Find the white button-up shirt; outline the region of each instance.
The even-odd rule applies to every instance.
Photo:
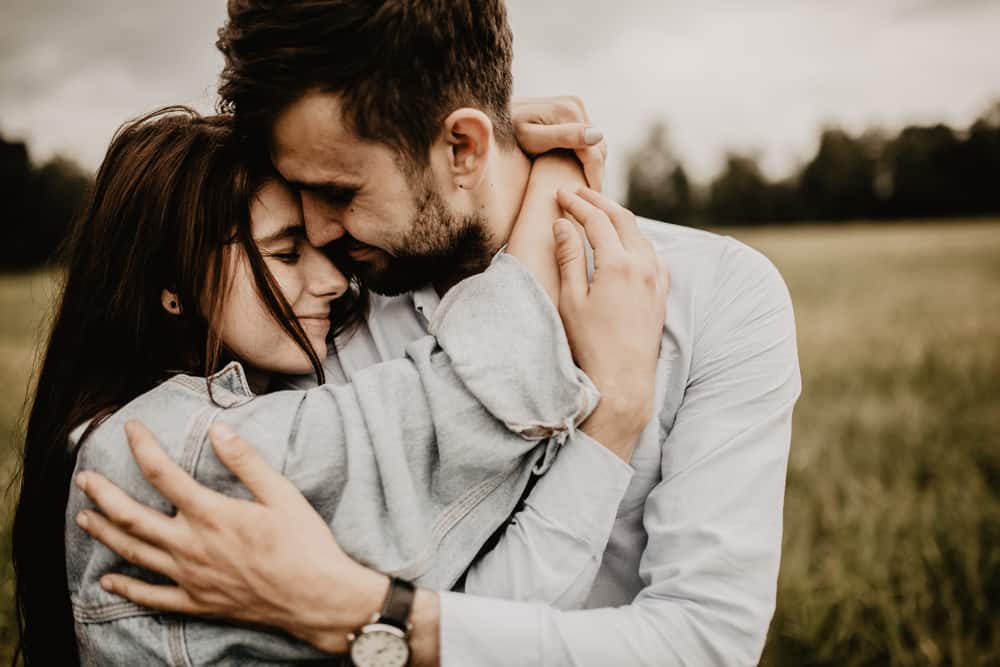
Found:
[[[479,665],[555,666],[564,665],[752,665],[758,662],[774,607],[781,542],[784,488],[793,406],[801,389],[792,308],[785,284],[772,264],[759,253],[732,239],[697,230],[645,220],[640,225],[672,273],[657,379],[657,415],[644,431],[629,465],[587,437],[563,448],[551,469],[539,481],[494,548],[469,569],[462,592],[441,593],[441,662],[444,667]],[[326,363],[330,377],[347,381],[355,370],[402,355],[406,344],[427,333],[426,325],[438,302],[437,293],[428,288],[393,298],[375,297],[369,320]]]

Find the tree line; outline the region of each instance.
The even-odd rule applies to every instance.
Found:
[[[833,126],[822,130],[816,154],[788,178],[773,181],[765,176],[753,154],[728,153],[722,170],[704,187],[692,183],[682,162],[671,147],[664,124],[653,125],[643,146],[629,156],[627,206],[639,215],[689,225],[785,223],[807,221],[879,220],[930,217],[1000,214],[1000,100],[966,129],[955,129],[943,124],[904,127],[895,137],[874,129],[855,135]]]
[[[0,199],[3,203],[3,241],[0,245],[0,269],[17,269],[35,266],[51,260],[60,244],[66,236],[74,218],[83,203],[92,182],[92,176],[71,160],[57,157],[37,166],[31,160],[25,143],[6,140],[0,136]]]
[[[855,136],[834,126],[822,131],[816,154],[789,178],[773,181],[767,178],[753,155],[728,153],[722,170],[706,186],[693,183],[671,145],[664,125],[653,125],[643,146],[629,156],[627,206],[641,216],[689,225],[784,223],[806,221],[878,220],[908,218],[1000,214],[1000,100],[966,129],[954,129],[943,124],[905,127],[893,137],[874,129]],[[26,143],[0,139],[0,201],[4,202],[0,268],[17,269],[38,265],[52,260],[89,191],[93,176],[72,161],[58,156],[38,166],[31,161]]]

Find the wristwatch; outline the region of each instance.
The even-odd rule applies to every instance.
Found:
[[[411,583],[393,576],[381,611],[373,614],[371,621],[357,632],[347,635],[350,645],[349,652],[352,664],[356,667],[403,667],[409,663],[410,655],[408,636],[411,626],[407,621],[411,611],[415,594],[415,587]]]

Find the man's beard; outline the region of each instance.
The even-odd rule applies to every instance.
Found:
[[[431,284],[442,293],[464,278],[482,271],[488,266],[494,251],[495,242],[488,231],[485,218],[480,215],[458,216],[451,211],[437,192],[424,183],[417,202],[417,209],[408,232],[392,254],[379,253],[380,257],[374,261],[348,260],[348,267],[361,281],[362,285],[379,294],[394,296]]]

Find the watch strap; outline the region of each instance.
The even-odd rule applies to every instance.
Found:
[[[415,588],[412,583],[395,577],[390,577],[390,584],[378,622],[395,627],[405,632],[408,630],[408,621],[412,608],[415,595]]]

